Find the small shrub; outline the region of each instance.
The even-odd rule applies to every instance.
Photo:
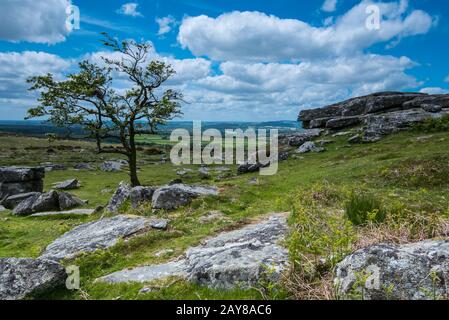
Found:
[[[440,118],[434,118],[428,119],[421,123],[417,124],[414,126],[414,130],[418,132],[427,132],[425,133],[434,132],[449,131],[449,114],[447,114]]]
[[[365,225],[370,222],[376,223],[380,223],[384,221],[386,217],[386,211],[383,207],[381,202],[371,194],[367,194],[363,193],[361,194],[353,193],[350,198],[347,202],[345,208],[345,213],[347,218],[356,226]]]

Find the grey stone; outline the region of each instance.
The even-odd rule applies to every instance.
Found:
[[[43,192],[43,179],[45,175],[44,168],[35,168],[13,167],[0,167],[0,201],[10,196],[26,193],[33,192]]]
[[[2,205],[11,210],[15,208],[19,203],[33,196],[39,195],[42,193],[36,192],[31,192],[29,193],[19,194],[7,197],[3,202],[2,200]]]
[[[91,215],[95,213],[97,211],[94,209],[72,209],[74,210],[62,211],[45,212],[33,214],[29,217],[43,217],[65,215],[72,216],[70,215],[80,216],[87,215]]]
[[[287,223],[284,215],[274,215],[265,221],[235,231],[224,233],[208,240],[200,246],[188,249],[183,260],[157,265],[153,265],[120,271],[101,278],[98,280],[112,283],[135,282],[147,282],[173,276],[185,278],[195,283],[208,286],[217,289],[230,289],[236,286],[245,287],[254,286],[260,279],[262,274],[267,274],[272,281],[279,281],[280,275],[288,265],[288,251],[277,243],[287,234]],[[274,271],[267,273],[266,268]]]
[[[106,249],[115,245],[119,240],[133,235],[139,232],[143,232],[157,223],[157,219],[148,219],[143,217],[121,215],[111,218],[104,219],[81,225],[63,235],[48,246],[40,258],[57,261],[64,259],[70,259],[75,257],[82,253],[91,252],[101,249]]]
[[[206,167],[200,167],[198,170],[199,173],[201,178],[206,179],[204,178],[209,178],[211,176],[210,171],[210,169]]]
[[[46,172],[57,171],[62,171],[68,169],[64,166],[66,165],[60,164],[44,163],[43,165],[45,169]]]
[[[416,300],[438,299],[449,295],[449,240],[431,240],[423,242],[401,245],[378,244],[359,250],[347,257],[337,265],[335,283],[340,295],[347,296],[354,293],[361,297],[362,291],[358,284],[357,279],[365,275],[367,281],[363,286],[363,298],[372,300],[393,299]]]
[[[41,194],[37,194],[26,199],[19,203],[19,204],[14,210],[12,214],[22,216],[30,215],[35,213],[44,212],[66,210],[79,206],[83,206],[85,203],[81,200],[69,194],[64,192],[50,191],[50,192]]]
[[[254,156],[250,156],[250,159],[242,164],[239,165],[237,169],[238,173],[241,174],[256,172],[260,170],[261,168],[265,168],[269,166],[273,163],[278,163],[278,162],[287,160],[289,156],[289,153],[284,151],[285,152],[281,152],[276,156],[272,156],[268,158],[263,162],[260,161],[261,157],[257,156],[257,158]],[[266,152],[264,151],[261,153],[263,154]],[[266,155],[262,156],[266,157]]]
[[[298,149],[297,153],[302,154],[312,152],[322,152],[326,150],[322,147],[317,147],[315,143],[310,141],[305,143]]]
[[[130,194],[131,205],[134,209],[145,203],[150,202],[152,201],[152,197],[155,191],[155,188],[151,187],[147,187],[139,186],[140,187],[135,187],[131,189]]]
[[[125,160],[118,159],[116,160],[111,160],[103,162],[100,166],[100,170],[107,172],[112,172],[121,171],[123,166],[127,166],[128,164],[129,163]]]
[[[293,135],[288,135],[280,136],[279,139],[279,144],[282,145],[288,145],[293,147],[302,145],[305,142],[310,141],[315,138],[320,136],[323,130],[321,129],[311,129],[309,130],[304,130],[298,133],[292,134]]]
[[[353,116],[351,117],[342,117],[334,118],[330,120],[326,123],[326,128],[336,130],[356,126],[362,123],[362,118],[359,116]]]
[[[218,195],[218,191],[215,187],[203,186],[190,186],[182,184],[175,184],[168,186],[164,186],[156,190],[153,196],[152,203],[152,207],[155,209],[159,209],[172,210],[188,204],[191,200],[200,196],[214,195]]]
[[[185,262],[181,260],[181,261],[170,262],[158,265],[153,265],[120,271],[113,273],[98,279],[97,281],[111,283],[119,283],[136,282],[143,283],[174,276],[185,278],[187,276]]]
[[[421,107],[424,111],[433,113],[437,113],[442,111],[442,106],[438,105],[428,104],[422,104]]]
[[[25,182],[35,180],[42,180],[45,176],[45,172],[43,168],[38,168],[16,167],[0,167],[0,182]]]
[[[48,292],[64,284],[66,277],[65,268],[56,262],[37,259],[4,258],[0,260],[0,300],[20,300],[34,295]]]
[[[129,198],[130,197],[131,189],[132,189],[130,185],[122,181],[119,185],[119,186],[111,198],[106,208],[109,212],[116,212],[119,210],[120,206],[124,204]]]
[[[77,170],[93,170],[95,169],[91,164],[87,163],[79,163],[75,165],[74,164],[74,168]]]
[[[0,205],[0,212],[6,211],[6,208],[2,205]]]
[[[71,190],[80,188],[80,184],[78,180],[76,179],[70,179],[57,184],[54,188],[60,190]]]

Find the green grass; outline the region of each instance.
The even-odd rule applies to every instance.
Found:
[[[417,139],[422,134],[415,132],[407,132],[388,137],[378,143],[355,145],[349,148],[344,137],[334,138],[335,142],[327,146],[327,152],[294,157],[281,163],[278,174],[271,176],[261,176],[257,174],[237,175],[219,179],[219,173],[214,173],[210,179],[202,180],[198,172],[198,166],[181,166],[194,171],[181,179],[185,182],[217,185],[222,192],[220,196],[197,199],[189,205],[173,212],[158,215],[172,219],[170,231],[164,232],[152,232],[119,244],[107,251],[92,253],[64,263],[80,265],[83,292],[72,293],[63,290],[55,292],[47,298],[76,299],[88,298],[95,299],[172,299],[261,298],[257,290],[237,290],[230,292],[222,292],[196,286],[180,281],[143,295],[138,294],[144,284],[112,285],[93,283],[96,278],[121,269],[152,263],[159,263],[178,257],[187,248],[198,244],[205,238],[223,231],[239,227],[255,218],[274,212],[294,211],[299,208],[292,196],[301,194],[302,190],[310,190],[310,197],[316,202],[301,204],[303,210],[302,219],[314,216],[311,209],[332,208],[319,215],[325,217],[330,214],[329,224],[317,225],[310,229],[310,235],[316,234],[316,251],[332,251],[333,244],[349,240],[337,230],[346,230],[346,224],[338,217],[344,217],[344,205],[354,191],[361,190],[374,195],[384,204],[404,204],[415,211],[442,214],[447,213],[449,205],[449,184],[444,182],[449,175],[449,167],[447,161],[436,170],[425,170],[424,174],[419,174],[419,183],[410,183],[410,169],[416,163],[431,163],[433,169],[441,159],[449,159],[449,132],[434,132],[432,139],[424,141]],[[68,230],[79,224],[98,219],[99,215],[86,218],[31,218],[15,217],[4,211],[0,216],[0,257],[37,257],[48,244]],[[81,150],[59,150],[53,155],[47,154],[48,142],[44,139],[2,136],[0,138],[0,165],[38,165],[43,162],[64,163],[70,168],[76,163],[90,161],[97,165],[106,159],[118,158],[110,155],[100,159],[91,143],[74,141],[57,141],[52,143],[53,147],[60,145],[78,146]],[[81,181],[82,188],[72,192],[83,199],[89,200],[88,208],[105,205],[119,182],[128,179],[126,172],[116,173],[106,173],[99,171],[77,171],[70,169],[66,171],[54,171],[46,174],[45,189],[50,190],[52,183],[75,177]],[[139,178],[144,185],[160,185],[177,178],[176,171],[180,169],[169,164],[153,164],[161,159],[163,155],[149,155],[142,151],[139,155]],[[205,224],[198,221],[211,210],[220,210],[228,219]],[[125,208],[126,213],[152,215],[150,207],[132,211]],[[174,249],[174,254],[158,258],[153,254],[164,249]],[[334,230],[331,240],[321,239],[326,230]],[[397,180],[390,172],[402,171]],[[252,178],[258,178],[257,185],[247,183]],[[333,191],[321,186],[339,186]],[[298,251],[300,247],[292,245],[290,249]],[[287,297],[298,297],[291,292]]]

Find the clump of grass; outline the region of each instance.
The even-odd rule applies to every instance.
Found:
[[[439,118],[431,118],[426,120],[421,123],[417,124],[414,126],[414,130],[418,132],[422,132],[429,133],[434,132],[449,131],[449,114],[447,114]]]
[[[291,216],[289,221],[292,229],[287,242],[292,263],[292,267],[286,286],[296,299],[331,299],[333,294],[331,280],[334,267],[345,256],[351,252],[352,243],[355,242],[355,233],[353,228],[336,207],[341,197],[344,192],[329,184],[323,184],[299,191],[291,197]]]
[[[367,193],[353,193],[350,198],[346,203],[345,208],[345,214],[349,221],[351,221],[354,225],[358,226],[365,225],[370,222],[377,224],[385,221],[386,215],[386,211],[383,206],[380,200],[375,197],[371,194]]]
[[[381,171],[380,175],[385,185],[389,185],[405,187],[420,188],[437,187],[444,186],[449,184],[449,157],[446,155],[437,155],[429,158],[419,159],[409,159]]]

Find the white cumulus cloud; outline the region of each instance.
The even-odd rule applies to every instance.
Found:
[[[125,3],[127,4],[123,4],[117,11],[117,13],[128,16],[135,17],[140,17],[144,16],[139,12],[138,9],[139,4],[137,3]]]
[[[161,36],[168,33],[176,26],[178,22],[176,20],[173,16],[165,16],[167,17],[157,18],[156,17],[156,22],[159,26],[159,28],[158,35]]]
[[[325,2],[323,4],[321,9],[326,12],[334,12],[336,9],[337,4],[337,0],[325,0]]]
[[[66,26],[67,15],[66,10],[71,4],[71,0],[48,0],[44,1],[26,0],[0,0],[0,7],[1,16],[0,23],[0,40],[4,40],[17,42],[22,41],[52,44],[64,41],[69,32]]]
[[[406,13],[407,3],[403,1],[377,4],[381,10],[383,18],[380,30],[369,30],[366,26],[366,8],[372,1],[362,1],[332,23],[325,26],[317,27],[303,21],[294,19],[285,19],[259,12],[234,12],[223,14],[215,18],[204,15],[185,18],[181,23],[178,39],[183,48],[189,49],[196,56],[207,56],[214,60],[222,61],[231,60],[244,60],[266,62],[286,60],[295,61],[317,59],[356,54],[377,43],[388,42],[410,36],[427,33],[432,26],[432,17],[424,11],[416,10]]]

